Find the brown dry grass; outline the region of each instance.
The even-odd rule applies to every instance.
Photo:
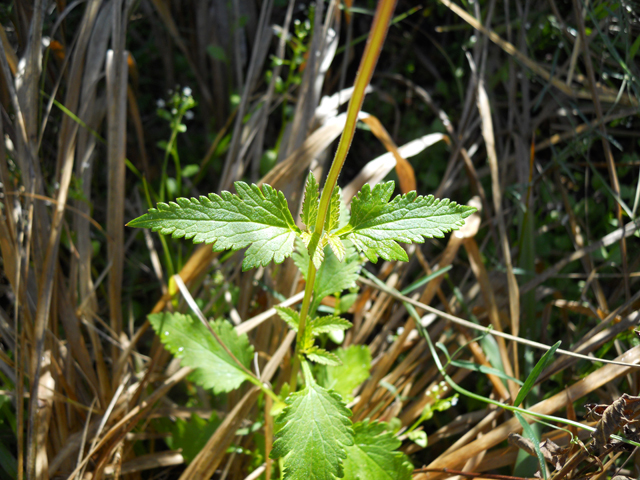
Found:
[[[143,212],[140,174],[157,185],[162,160],[153,144],[167,135],[155,122],[154,95],[191,78],[199,104],[197,119],[188,129],[203,141],[190,140],[190,157],[201,169],[190,184],[192,194],[231,186],[236,178],[268,183],[285,192],[294,211],[299,207],[304,179],[309,168],[320,178],[345,120],[340,108],[348,99],[359,47],[336,53],[368,17],[343,14],[336,0],[318,4],[299,85],[279,93],[275,78],[286,68],[268,58],[288,56],[284,35],[274,37],[272,23],[290,33],[295,3],[206,0],[201,2],[131,1],[44,2],[37,0],[2,6],[0,32],[0,248],[2,268],[0,302],[0,366],[4,397],[10,401],[14,436],[0,439],[15,459],[17,479],[253,478],[274,468],[269,460],[252,472],[245,454],[228,452],[231,444],[251,450],[257,445],[236,431],[250,419],[265,418],[265,459],[269,454],[273,429],[269,402],[259,401],[258,389],[245,388],[218,400],[195,388],[148,328],[147,313],[186,308],[166,283],[168,269],[155,236],[125,230],[123,223]],[[413,456],[416,478],[459,477],[469,472],[513,473],[519,447],[505,442],[522,427],[501,409],[466,401],[421,427],[430,433],[426,449],[406,439],[404,432],[436,398],[427,394],[442,379],[401,300],[415,304],[430,335],[452,352],[464,344],[461,358],[492,367],[498,360],[506,374],[523,380],[529,368],[516,336],[549,345],[561,339],[567,352],[617,361],[592,365],[563,353],[542,375],[529,409],[579,420],[587,401],[608,405],[640,390],[640,348],[630,331],[638,324],[640,250],[638,244],[638,160],[624,155],[637,153],[639,69],[628,48],[640,29],[636,14],[621,4],[571,5],[498,2],[472,3],[469,11],[445,0],[393,28],[386,48],[435,76],[409,79],[393,54],[384,54],[362,121],[373,132],[372,145],[356,140],[343,181],[346,202],[367,182],[379,182],[391,173],[399,180],[400,191],[425,190],[424,176],[432,167],[427,155],[407,160],[444,142],[444,164],[435,194],[482,206],[462,232],[409,248],[410,263],[380,263],[373,270],[388,290],[364,280],[350,313],[354,324],[344,343],[368,345],[374,360],[371,373],[353,401],[354,419],[396,420],[405,451]],[[299,274],[290,260],[277,268],[240,273],[238,255],[225,258],[200,245],[181,260],[178,273],[194,297],[209,304],[213,277],[222,273],[227,290],[238,289],[238,298],[227,306],[238,331],[248,333],[259,354],[260,378],[278,388],[289,378],[292,336],[274,316],[277,291],[289,306],[301,301]],[[637,477],[640,454],[615,448],[586,451],[578,442],[564,450],[560,468],[549,467],[552,478],[602,478],[616,474]],[[184,394],[199,401],[201,415],[218,414],[224,420],[196,458],[187,467],[180,451],[167,451],[155,420],[189,417]],[[519,387],[515,382],[449,367],[450,377],[485,396],[512,403]],[[560,58],[544,57],[537,45],[530,45],[522,23],[542,21],[554,14],[562,42]],[[433,64],[438,55],[468,41],[472,31],[477,37],[462,54],[466,85],[455,102],[455,75]],[[453,323],[443,314],[489,325],[500,334],[490,352],[467,324]],[[396,294],[415,279],[451,265],[450,277],[439,276],[406,298]],[[410,138],[397,126],[418,117],[425,126],[438,118],[443,131],[421,130]],[[565,447],[570,438],[564,430],[545,427],[543,436]],[[277,164],[261,178],[261,158],[277,145]],[[450,81],[450,94],[433,96],[437,81]],[[283,102],[292,110],[276,141]],[[594,24],[595,7],[614,9]],[[410,10],[410,2],[400,2],[397,14]],[[599,190],[592,188],[592,177],[601,178]],[[225,56],[209,54],[215,44]],[[605,211],[599,219],[588,209]]]

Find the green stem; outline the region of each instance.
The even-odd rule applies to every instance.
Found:
[[[346,123],[334,158],[321,195],[315,228],[308,249],[310,259],[304,298],[301,310],[295,351],[290,382],[290,391],[295,392],[299,367],[301,342],[304,337],[308,313],[315,282],[316,270],[313,260],[316,248],[318,248],[323,232],[326,217],[329,210],[331,197],[354,136],[357,121],[364,99],[366,89],[369,84],[389,28],[392,16],[397,0],[380,0],[378,4],[363,56],[356,77],[353,93],[348,106]]]
[[[349,103],[344,131],[340,139],[336,153],[322,192],[316,224],[315,232],[322,232],[331,197],[339,175],[343,166],[353,138],[359,113],[363,103],[366,92],[366,88],[369,84],[390,24],[391,19],[397,0],[379,0],[372,26],[355,81],[353,93]],[[309,251],[312,258],[314,253]]]
[[[247,376],[248,380],[252,383],[260,388],[262,392],[271,397],[274,402],[281,402],[280,398],[276,395],[274,391],[269,388],[256,377],[254,376]]]
[[[299,320],[295,352],[293,360],[292,370],[289,384],[290,388],[290,392],[295,392],[297,385],[297,379],[300,362],[300,348],[303,342],[302,341],[306,327],[306,319],[308,314],[317,271],[311,258],[309,263],[307,279],[305,287],[305,294],[303,298]]]

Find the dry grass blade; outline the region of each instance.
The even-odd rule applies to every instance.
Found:
[[[347,204],[366,182],[373,186],[382,181],[397,165],[397,161],[393,152],[389,152],[368,162],[361,170],[356,177],[349,182],[343,189],[343,197]],[[417,155],[429,147],[437,143],[446,139],[446,135],[439,133],[432,133],[419,138],[397,148],[398,154],[403,158]]]
[[[513,335],[518,337],[520,320],[520,294],[518,284],[514,274],[510,247],[506,229],[502,203],[502,188],[500,184],[500,179],[495,144],[494,130],[489,101],[482,78],[478,78],[477,97],[477,103],[482,121],[482,133],[486,148],[488,161],[490,168],[494,209],[500,235],[501,247],[507,274],[511,329]],[[518,352],[516,344],[512,344],[511,354],[514,367],[512,371],[518,376],[519,371],[518,364]],[[510,384],[512,399],[516,394],[513,384]]]
[[[415,330],[412,305],[425,315],[418,321],[452,358],[444,369],[455,384],[482,397],[509,402],[522,380],[516,361],[530,364],[560,338],[566,349],[538,377],[526,400],[545,413],[565,410],[575,442],[560,461],[551,454],[552,480],[637,477],[636,453],[623,452],[610,433],[635,436],[637,401],[640,385],[640,354],[637,345],[640,269],[637,241],[640,203],[638,136],[637,16],[622,3],[468,3],[440,0],[445,7],[425,10],[402,1],[383,49],[381,31],[370,27],[370,12],[350,0],[313,3],[238,0],[35,2],[13,1],[0,7],[0,370],[4,382],[0,392],[0,478],[28,479],[255,478],[282,474],[279,462],[267,460],[273,447],[275,394],[285,397],[297,369],[288,325],[275,317],[274,304],[298,310],[304,282],[293,260],[241,273],[242,252],[213,252],[211,247],[124,229],[125,219],[141,214],[145,203],[203,195],[239,178],[283,190],[296,221],[309,169],[322,185],[332,145],[343,131],[348,131],[338,149],[345,168],[331,168],[328,186],[339,180],[346,205],[365,183],[376,184],[393,175],[402,194],[415,189],[483,207],[452,235],[405,247],[410,261],[367,265],[356,288],[325,297],[313,315],[341,314],[353,323],[340,345],[320,336],[326,350],[352,349],[365,355],[366,379],[347,390],[355,418],[389,421],[416,468],[414,476],[511,480],[534,476],[522,466],[518,450],[504,441],[521,427],[500,406],[480,404],[477,397],[452,399],[425,339]],[[150,328],[148,312],[187,312],[190,306],[205,318],[228,319],[254,348],[253,364],[241,362],[266,397],[250,386],[219,396],[198,386]],[[378,75],[368,78],[374,66],[366,61],[356,87],[350,89],[367,36],[377,30]],[[568,432],[540,424],[540,439],[546,454],[571,442]],[[599,426],[595,441],[576,425],[585,401]],[[368,113],[359,116],[379,142],[354,131],[363,99]],[[394,1],[381,0],[381,10],[391,19]],[[184,298],[167,274],[177,272]],[[429,437],[426,447],[415,441],[423,431]],[[540,336],[524,334],[531,324],[539,328]],[[342,112],[347,101],[353,102],[348,121]],[[166,168],[156,160],[168,151]]]
[[[511,43],[504,40],[493,31],[487,29],[474,18],[458,6],[449,0],[438,0],[459,16],[475,29],[487,36],[490,40],[502,48],[507,54],[511,55],[532,71],[550,83],[559,90],[569,96],[593,100],[593,93],[582,90],[574,90],[564,82],[552,75],[544,68],[539,65],[521,52]],[[638,100],[624,93],[621,97],[618,92],[602,86],[597,93],[599,99],[608,103],[621,103],[634,106],[638,105]]]
[[[110,326],[119,338],[122,328],[122,315],[121,302],[124,254],[124,206],[125,164],[127,93],[128,53],[123,49],[127,22],[122,20],[121,13],[116,6],[113,21],[117,28],[113,42],[117,47],[113,50],[108,52],[106,66],[107,88],[107,134],[108,180],[107,203],[108,210],[107,217],[107,232],[112,240],[108,245],[108,259],[112,264],[109,273],[109,298]],[[119,378],[112,378],[112,385],[119,384]],[[117,357],[117,351],[113,348],[112,357]]]
[[[559,261],[554,265],[522,286],[519,292],[525,293],[533,289],[556,274],[567,265],[600,248],[605,247],[617,242],[622,238],[628,237],[634,234],[640,227],[640,219],[634,220],[608,234],[598,241],[594,242],[583,248],[577,250]]]
[[[372,132],[381,142],[385,147],[393,156],[396,161],[395,169],[398,177],[402,193],[407,193],[416,190],[416,182],[414,170],[410,163],[402,156],[397,147],[386,130],[377,118],[364,112],[360,112],[359,119],[370,127]]]

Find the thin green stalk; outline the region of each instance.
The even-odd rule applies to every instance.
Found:
[[[291,375],[289,384],[290,388],[289,392],[295,392],[297,385],[297,379],[300,363],[300,356],[299,351],[306,327],[306,319],[308,315],[310,303],[315,283],[316,275],[317,271],[312,261],[310,261],[305,289],[305,293],[302,304],[296,340],[296,347],[292,367]]]
[[[293,362],[290,384],[290,391],[295,391],[298,371],[301,340],[304,336],[309,308],[315,282],[316,270],[313,260],[316,248],[318,248],[323,233],[325,221],[330,205],[331,196],[336,185],[338,177],[343,166],[353,138],[359,113],[363,104],[366,88],[369,84],[389,28],[392,16],[397,0],[380,0],[378,4],[366,47],[356,77],[353,93],[348,106],[346,123],[334,158],[324,186],[320,200],[316,224],[308,247],[310,259],[304,298],[300,314],[295,352]]]

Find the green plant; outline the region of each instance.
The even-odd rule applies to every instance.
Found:
[[[284,479],[307,479],[313,471],[313,478],[324,479],[340,478],[363,462],[370,466],[370,472],[385,472],[395,478],[410,478],[411,469],[407,457],[393,450],[400,444],[380,424],[368,422],[352,425],[351,414],[341,395],[320,385],[314,377],[309,362],[335,367],[342,363],[339,356],[316,344],[318,336],[348,329],[351,323],[337,315],[317,316],[317,310],[323,296],[351,287],[363,256],[375,264],[380,256],[385,260],[408,260],[407,252],[397,243],[423,242],[425,238],[439,237],[462,226],[475,209],[431,196],[424,197],[412,192],[391,199],[395,186],[393,181],[373,186],[365,185],[352,201],[350,213],[342,206],[341,192],[336,184],[353,136],[358,112],[387,30],[395,2],[382,1],[379,5],[348,109],[346,126],[321,195],[316,178],[310,173],[307,179],[301,217],[304,229],[297,226],[284,194],[267,185],[259,186],[235,182],[236,194],[226,192],[168,203],[160,203],[146,214],[130,222],[128,226],[152,229],[164,235],[210,244],[215,251],[247,249],[242,266],[244,270],[279,262],[292,255],[298,239],[297,261],[306,279],[304,298],[299,312],[289,308],[278,308],[279,315],[297,334],[290,382],[281,394],[288,394],[285,407],[276,420],[277,431],[271,456],[282,460]],[[246,335],[237,335],[225,321],[207,322],[201,314],[201,322],[187,315],[163,313],[150,316],[151,323],[165,345],[187,365],[195,368],[194,381],[217,392],[227,392],[239,387],[244,380],[250,380],[278,403],[278,396],[248,369],[253,352]],[[300,365],[303,372],[304,388],[297,392]],[[333,277],[341,278],[341,282],[327,281]]]
[[[130,222],[130,226],[148,228],[176,238],[185,237],[197,243],[211,243],[216,251],[247,248],[243,263],[243,270],[280,262],[293,253],[295,239],[300,239],[297,263],[303,266],[307,284],[301,312],[286,308],[277,308],[279,315],[298,334],[294,362],[302,364],[304,388],[297,393],[297,373],[292,374],[286,407],[276,421],[282,427],[276,435],[272,456],[285,458],[285,478],[305,478],[311,468],[321,478],[342,477],[342,464],[348,457],[348,449],[354,445],[354,431],[342,396],[319,385],[315,380],[308,362],[337,366],[342,364],[339,356],[317,345],[316,340],[319,335],[348,329],[352,323],[336,315],[317,316],[316,311],[321,299],[328,294],[349,288],[357,274],[360,258],[355,251],[375,263],[379,257],[388,260],[408,260],[407,255],[397,242],[422,242],[424,237],[438,237],[461,226],[474,209],[445,200],[419,196],[413,192],[390,199],[394,188],[394,182],[364,187],[353,199],[350,216],[340,206],[340,189],[335,187],[322,215],[317,181],[310,173],[306,185],[302,215],[305,231],[296,226],[283,193],[265,185],[261,188],[241,182],[236,183],[237,195],[226,192],[190,199],[180,198],[170,204],[160,203],[157,208]],[[251,381],[277,400],[277,396],[248,370],[253,352],[246,335],[237,335],[226,321],[211,322],[208,326],[214,338],[208,334],[206,325],[189,316],[178,313],[161,313],[149,316],[152,325],[170,351],[181,358],[184,365],[196,368],[193,381],[218,393],[234,390],[245,380]],[[362,438],[370,430],[378,432],[366,442],[374,442],[379,430],[367,423],[357,433]],[[340,226],[340,216],[349,220]],[[322,454],[323,450],[332,451],[332,455]],[[384,440],[383,445],[394,444]]]

